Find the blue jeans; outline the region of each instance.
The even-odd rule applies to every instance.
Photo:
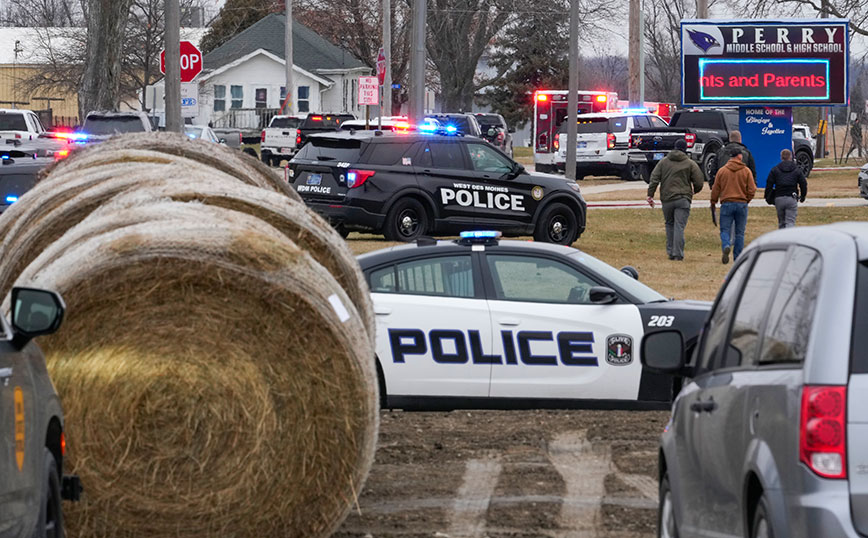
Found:
[[[747,203],[739,202],[722,202],[720,208],[720,214],[719,225],[722,248],[723,249],[732,244],[733,260],[737,258],[742,251],[744,246],[744,235],[746,226],[748,211],[748,207]],[[730,234],[734,223],[735,237],[731,239]]]

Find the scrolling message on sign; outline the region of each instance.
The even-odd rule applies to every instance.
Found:
[[[801,101],[810,100],[825,101],[829,99],[829,61],[824,59],[762,60],[730,60],[701,58],[699,62],[701,100],[706,101]]]

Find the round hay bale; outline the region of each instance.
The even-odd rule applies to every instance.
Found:
[[[81,476],[87,490],[81,503],[66,508],[70,534],[89,537],[166,536],[327,536],[338,526],[354,502],[372,462],[377,424],[377,388],[371,346],[360,318],[342,289],[317,262],[271,226],[239,212],[192,203],[160,202],[126,211],[129,226],[118,227],[118,215],[92,215],[54,244],[27,268],[27,283],[62,292],[70,314],[57,334],[39,340],[66,411],[69,469]],[[138,219],[161,214],[165,219],[135,224]]]
[[[240,183],[219,172],[191,169],[179,164],[128,167],[115,177],[111,174],[96,175],[86,174],[77,179],[72,172],[63,173],[62,190],[49,188],[54,198],[29,204],[32,210],[18,217],[14,231],[0,247],[0,257],[9,252],[8,260],[0,266],[0,298],[7,294],[22,271],[48,246],[95,210],[107,214],[162,198],[180,201],[200,201],[208,205],[232,209],[255,216],[275,227],[327,269],[344,288],[361,315],[369,335],[373,338],[375,334],[375,321],[367,285],[355,259],[345,242],[333,228],[302,204],[276,193]],[[183,183],[168,178],[181,173],[187,176]],[[69,199],[59,193],[69,191],[77,193]],[[82,180],[89,188],[80,190]],[[114,165],[105,170],[115,170]]]
[[[190,138],[182,134],[166,132],[153,132],[149,133],[132,133],[115,136],[104,142],[85,147],[75,152],[68,158],[52,164],[42,172],[41,177],[46,177],[63,170],[81,166],[82,160],[91,158],[95,154],[110,156],[122,150],[146,150],[179,157],[199,162],[235,177],[245,182],[278,192],[301,201],[296,191],[285,182],[283,176],[260,161],[242,152],[223,145]]]

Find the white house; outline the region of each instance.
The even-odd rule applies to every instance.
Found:
[[[203,57],[203,73],[198,76],[198,115],[193,119],[194,123],[209,123],[220,127],[259,128],[268,117],[283,106],[285,99],[284,16],[273,14],[267,16]],[[372,70],[348,52],[336,46],[300,23],[293,21],[293,86],[292,113],[304,115],[310,112],[364,114],[364,109],[357,104],[357,80],[359,76],[370,75]],[[148,89],[147,104],[159,116],[164,116],[163,95],[163,80]],[[283,113],[290,113],[285,107]]]

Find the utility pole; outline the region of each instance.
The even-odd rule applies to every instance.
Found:
[[[708,19],[708,0],[696,0],[696,19]]]
[[[641,0],[629,0],[629,61],[628,66],[629,70],[628,91],[629,107],[634,108],[641,106],[640,99],[640,68],[641,30],[640,22]]]
[[[183,124],[181,116],[180,75],[180,13],[179,0],[165,0],[166,23],[165,34],[165,91],[164,95],[166,118],[166,131],[181,133],[183,128]]]
[[[827,137],[825,133],[820,132],[819,127],[823,124],[828,130],[828,123],[829,109],[826,107],[821,107],[819,110],[818,130],[816,138],[816,145],[814,158],[817,159],[826,157],[826,143]],[[827,0],[822,0],[820,18],[828,18]]]
[[[285,44],[285,79],[286,94],[284,106],[287,114],[292,115],[294,107],[293,64],[293,33],[292,0],[286,0],[286,7]]]
[[[572,180],[576,180],[576,161],[578,90],[578,10],[579,0],[570,0],[569,58],[568,109],[566,120],[567,124],[567,142],[565,162],[565,178]],[[558,136],[556,132],[553,136]]]
[[[640,0],[639,19],[639,95],[638,99],[640,106],[644,108],[645,98],[645,63],[644,40],[644,6],[642,0]]]
[[[426,30],[427,0],[413,0],[413,14],[411,56],[411,76],[409,92],[409,123],[418,124],[424,118],[425,96]]]
[[[382,31],[383,39],[383,47],[386,65],[385,66],[385,74],[383,84],[383,104],[381,110],[381,115],[392,116],[392,87],[391,64],[391,0],[382,0],[383,22],[383,27]]]

